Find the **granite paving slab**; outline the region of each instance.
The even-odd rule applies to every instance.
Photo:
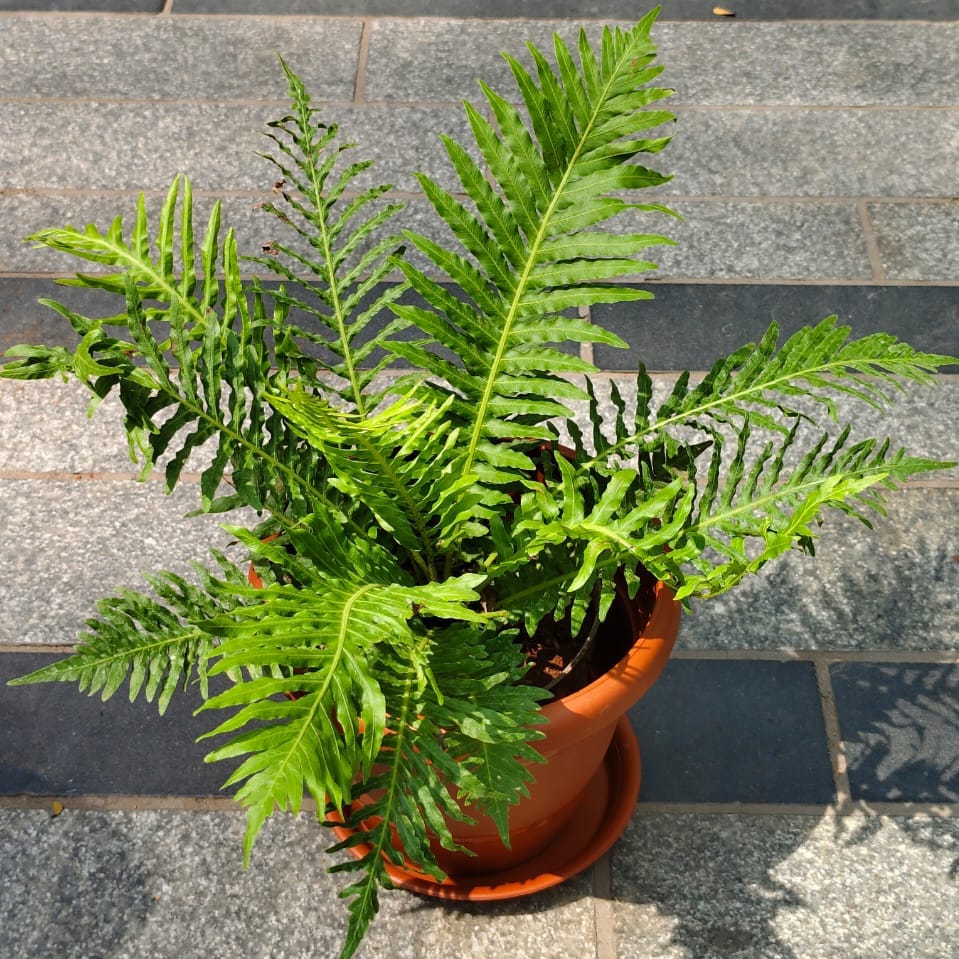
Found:
[[[81,12],[143,13],[156,14],[162,11],[165,0],[0,0],[0,11]]]
[[[636,816],[614,852],[612,887],[617,959],[674,959],[736,957],[740,959],[899,959],[942,959],[954,955],[959,935],[959,884],[955,881],[959,856],[959,821],[951,819],[774,815],[755,816],[685,814]]]
[[[276,14],[304,14],[327,15],[358,13],[404,16],[525,17],[591,17],[599,19],[620,19],[635,16],[636,8],[623,0],[590,0],[585,4],[568,0],[524,0],[508,3],[503,0],[486,0],[482,7],[470,6],[463,0],[363,0],[360,8],[346,0],[273,0]],[[959,17],[956,0],[779,0],[741,0],[728,9],[737,19],[916,19],[951,20]],[[251,14],[262,12],[262,4],[257,0],[173,0],[173,13],[218,13]],[[663,0],[663,17],[669,19],[714,20],[713,5],[697,0]],[[50,0],[28,0],[28,2],[50,2]]]
[[[196,687],[176,690],[162,718],[155,703],[148,703],[142,695],[131,704],[124,688],[105,702],[99,697],[80,694],[73,682],[7,687],[6,682],[47,665],[59,657],[49,654],[2,653],[0,663],[0,796],[33,795],[63,797],[117,795],[164,796],[215,796],[239,762],[204,763],[203,757],[216,747],[218,740],[195,741],[225,719],[227,714],[211,711],[193,716],[203,702]],[[214,691],[227,686],[222,680],[211,687]]]
[[[954,110],[863,110],[811,107],[793,110],[764,107],[678,108],[672,143],[660,164],[675,177],[661,192],[701,196],[849,196],[950,197],[955,193],[955,169],[959,154],[959,114]],[[868,162],[850,162],[852,158],[867,158]]]
[[[959,802],[959,666],[933,664],[836,663],[829,672],[835,693],[853,799],[889,802],[915,801],[945,803]]]
[[[276,178],[256,152],[265,149],[261,132],[283,109],[271,104],[250,105],[207,102],[133,104],[97,101],[28,103],[23,101],[0,102],[0,142],[13,145],[0,158],[0,181],[9,189],[166,190],[176,173],[187,172],[195,189],[215,192],[270,189]],[[338,107],[335,114],[344,141],[362,144],[362,157],[377,160],[376,172],[364,171],[353,184],[359,189],[387,182],[402,190],[417,190],[417,184],[410,171],[423,171],[447,188],[454,189],[453,173],[436,141],[441,132],[465,141],[467,122],[460,108],[393,105],[386,107]]]
[[[220,527],[222,516],[202,516],[186,521],[182,517],[199,506],[198,486],[184,482],[168,497],[159,483],[11,480],[0,480],[0,606],[5,612],[0,624],[0,644],[70,644],[94,608],[95,601],[121,587],[143,588],[142,573],[165,568],[188,574],[191,561],[208,562],[210,546],[226,550],[232,539]]]
[[[337,955],[345,928],[346,904],[336,897],[349,877],[326,875],[328,836],[308,817],[279,817],[266,824],[257,842],[249,871],[242,868],[243,816],[237,812],[124,811],[111,812],[67,811],[53,818],[48,811],[0,809],[0,857],[5,864],[4,895],[0,897],[0,951],[9,956],[48,955],[63,959],[143,959],[208,959],[212,956],[241,956],[253,959]],[[381,912],[356,959],[481,959],[510,952],[531,959],[594,955],[594,914],[589,871],[558,888],[510,903],[455,905],[393,891],[381,894]]]
[[[954,83],[959,71],[959,23],[755,23],[749,24],[672,22],[660,19],[651,33],[658,46],[657,62],[666,67],[658,82],[675,91],[665,108],[682,105],[886,106],[919,103],[955,107]],[[566,43],[574,47],[581,27],[593,38],[600,34],[602,25],[585,18],[583,12],[569,20],[521,21],[512,13],[509,21],[432,18],[376,18],[372,23],[363,95],[369,100],[455,100],[463,96],[480,99],[477,75],[500,92],[514,87],[510,71],[499,55],[505,49],[527,65],[531,61],[518,39],[530,40],[551,58],[553,31],[558,32]],[[629,26],[632,21],[619,19],[610,25]],[[777,70],[767,68],[774,57]]]
[[[875,233],[878,250],[885,276],[892,282],[919,280],[956,282],[959,277],[959,244],[955,241],[959,234],[959,198],[954,197],[942,203],[868,203],[867,208]]]
[[[614,332],[631,345],[626,350],[596,344],[593,351],[596,364],[604,370],[635,370],[641,359],[652,370],[706,369],[747,342],[758,342],[773,321],[777,323],[784,338],[804,326],[836,314],[855,338],[879,332],[892,334],[919,351],[959,357],[959,286],[913,286],[806,284],[701,283],[657,282],[645,285],[655,296],[654,301],[596,305],[590,309],[593,321]],[[935,403],[942,396],[935,391],[918,390],[915,394],[922,403]],[[959,413],[958,405],[945,418],[951,424]]]
[[[822,712],[813,665],[807,662],[673,660],[669,662],[660,679],[629,714],[642,751],[643,773],[640,802],[767,803],[829,804],[836,798]]]
[[[286,103],[287,85],[278,61],[279,53],[300,76],[318,101],[353,100],[362,25],[357,19],[275,19],[267,17],[223,19],[164,17],[125,18],[121,23],[111,16],[9,17],[3,24],[3,43],[0,47],[0,97],[29,99],[158,100],[262,100]],[[243,69],[224,69],[223,65],[240,56]]]
[[[663,233],[679,245],[651,247],[647,256],[660,267],[648,278],[662,280],[850,281],[862,283],[874,280],[874,270],[857,205],[852,201],[725,199],[693,200],[681,197],[670,200],[670,206],[683,217],[683,222],[657,215],[625,215],[608,225],[609,229]],[[0,192],[0,211],[12,226],[0,236],[0,273],[73,273],[80,265],[72,257],[24,242],[27,236],[50,226],[95,224],[103,231],[117,215],[129,224],[135,214],[137,195],[132,189],[124,192],[22,188]],[[272,196],[273,169],[247,151],[240,150],[237,155],[250,161],[243,191],[212,188],[194,192],[195,223],[204,227],[214,199],[222,198],[224,224],[235,228],[240,251],[255,255],[266,242],[283,234],[258,205]],[[415,231],[435,240],[446,237],[446,229],[423,198],[403,198],[407,206],[394,222],[396,227]],[[196,189],[198,182],[190,165],[171,159],[169,166],[146,194],[148,214],[155,216],[176,173],[186,173]],[[387,183],[397,170],[380,161],[366,177]],[[407,250],[410,260],[433,276],[437,269],[413,248]],[[916,264],[913,272],[943,279],[943,271],[935,263]],[[357,158],[373,156],[369,150],[357,149]],[[256,145],[256,132],[250,129],[250,147]]]
[[[682,222],[629,214],[618,217],[616,229],[663,233],[678,245],[671,247],[654,247],[650,259],[659,266],[654,276],[661,279],[761,280],[831,282],[846,280],[861,283],[873,280],[874,271],[856,203],[850,200],[725,198],[692,199],[667,197],[668,206],[682,217]]]
[[[807,662],[724,662],[681,659],[672,661],[657,684],[630,714],[643,753],[642,803],[790,803],[825,805],[835,800],[830,761],[813,666]],[[193,715],[203,702],[195,685],[175,693],[164,716],[142,696],[130,704],[125,686],[107,701],[79,694],[73,682],[7,687],[6,682],[55,661],[54,654],[2,652],[0,662],[0,796],[34,795],[64,797],[117,795],[202,797],[217,795],[238,761],[204,764],[203,757],[223,741],[195,741],[231,714],[208,711]],[[904,775],[898,801],[920,800],[925,796]],[[855,704],[869,721],[880,723],[884,713]],[[213,691],[224,686],[224,680],[214,676]]]

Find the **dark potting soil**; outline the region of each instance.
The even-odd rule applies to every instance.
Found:
[[[590,650],[566,672],[589,636],[591,615],[578,635],[572,637],[568,615],[559,621],[549,618],[542,620],[532,638],[526,636],[521,639],[529,668],[524,680],[526,684],[549,688],[556,698],[578,691],[611,669],[628,651],[632,645],[637,631],[643,629],[650,618],[655,596],[655,578],[643,570],[638,591],[632,604],[637,616],[636,626],[632,626],[625,599],[614,601],[604,621],[598,628]]]

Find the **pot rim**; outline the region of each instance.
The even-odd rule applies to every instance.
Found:
[[[655,599],[648,621],[626,654],[607,672],[583,688],[542,706],[542,711],[549,724],[549,731],[561,732],[566,727],[581,724],[584,718],[600,718],[608,714],[611,724],[628,710],[652,685],[661,672],[672,650],[679,627],[681,605],[675,600],[673,590],[662,582],[656,582]],[[637,614],[633,602],[624,597],[634,634],[636,633]]]

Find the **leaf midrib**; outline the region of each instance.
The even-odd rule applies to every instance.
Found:
[[[595,456],[583,463],[586,468],[601,462],[606,462],[610,454],[617,452],[647,435],[660,432],[696,416],[708,413],[717,408],[742,401],[748,401],[753,397],[768,391],[774,390],[780,385],[794,380],[831,372],[860,365],[853,360],[839,359],[834,361],[805,368],[782,375],[730,394],[725,394],[713,400],[650,424],[645,428],[605,448],[601,456]],[[879,364],[878,358],[874,360],[862,359],[860,372],[870,375],[877,375],[869,368]]]
[[[496,383],[520,304],[528,286],[530,276],[537,262],[539,251],[545,241],[550,221],[569,182],[587,140],[596,125],[596,119],[607,98],[609,90],[620,73],[623,63],[630,59],[631,44],[609,75],[601,95],[597,98],[588,123],[580,135],[579,140],[562,178],[544,215],[515,291],[503,325],[503,329],[478,408],[462,472],[463,477],[472,472]]]

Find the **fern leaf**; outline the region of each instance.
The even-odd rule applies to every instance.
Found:
[[[451,387],[463,401],[453,409],[463,416],[464,472],[476,472],[484,483],[502,484],[518,477],[487,459],[490,443],[510,436],[552,437],[547,421],[556,414],[569,416],[568,407],[556,402],[558,377],[542,376],[542,369],[568,374],[583,369],[576,356],[565,365],[552,344],[564,342],[590,342],[597,336],[587,321],[565,319],[557,325],[558,314],[588,304],[641,298],[649,295],[609,281],[650,267],[636,256],[660,239],[654,234],[627,235],[592,246],[586,230],[635,205],[617,194],[665,182],[665,177],[629,161],[660,149],[664,141],[645,140],[640,134],[672,118],[667,113],[646,109],[667,92],[646,86],[656,77],[649,31],[653,18],[648,16],[633,31],[606,31],[598,59],[585,38],[580,40],[580,68],[563,42],[556,40],[558,74],[532,46],[535,75],[507,56],[529,117],[527,124],[505,98],[484,86],[483,91],[500,128],[497,132],[475,107],[466,108],[471,129],[493,178],[484,177],[467,150],[447,139],[446,148],[469,202],[464,203],[422,175],[418,178],[436,211],[462,246],[461,253],[444,250],[425,237],[408,234],[412,242],[458,286],[464,306],[456,306],[412,266],[401,264],[405,274],[440,319],[429,322],[421,312],[404,314],[440,347],[454,350],[463,365]],[[437,353],[421,345],[414,356],[435,377],[448,373]],[[463,339],[485,344],[480,354],[456,349]],[[531,382],[518,392],[514,380],[527,376]],[[411,358],[415,352],[395,344],[394,350]]]
[[[473,489],[475,477],[461,470],[463,454],[459,446],[459,432],[451,427],[447,414],[452,401],[435,406],[407,397],[369,417],[338,411],[327,403],[299,392],[273,397],[272,402],[314,446],[320,448],[335,477],[330,482],[346,496],[364,501],[382,527],[424,572],[428,580],[439,578],[439,556],[455,540],[479,528],[475,520],[482,515],[480,495]]]
[[[272,256],[252,258],[254,262],[285,279],[294,279],[305,294],[295,303],[319,329],[308,332],[303,325],[286,322],[291,334],[308,341],[321,341],[334,357],[328,362],[320,355],[316,363],[336,378],[335,393],[361,414],[376,407],[382,396],[371,389],[372,375],[359,367],[374,348],[390,350],[382,330],[367,344],[367,331],[373,318],[389,314],[388,306],[402,294],[405,283],[382,284],[393,270],[392,260],[401,250],[399,239],[383,234],[383,228],[403,204],[379,202],[389,186],[377,186],[348,199],[344,195],[359,174],[369,167],[369,161],[343,165],[343,158],[352,145],[339,143],[337,126],[320,124],[304,84],[281,58],[292,106],[292,114],[270,124],[269,137],[276,149],[263,155],[278,171],[277,201],[263,205],[285,230],[302,241],[297,247],[281,242],[272,244]],[[391,334],[404,325],[396,320],[387,329]]]
[[[350,956],[376,910],[378,885],[390,886],[386,863],[414,867],[441,880],[443,876],[428,842],[431,834],[447,849],[456,849],[449,823],[469,820],[474,809],[492,816],[505,838],[509,806],[521,800],[532,777],[528,766],[541,760],[532,744],[541,735],[535,728],[543,719],[536,705],[544,691],[514,684],[523,673],[519,649],[508,634],[476,630],[455,623],[431,636],[423,636],[413,652],[432,679],[423,685],[408,668],[401,672],[395,667],[384,676],[391,726],[376,766],[383,771],[368,784],[371,802],[356,810],[346,823],[355,830],[354,836],[332,850],[364,844],[364,854],[334,867],[334,871],[361,873],[360,878],[342,891],[350,900],[350,927],[342,956]],[[394,845],[394,836],[401,840],[402,852]]]
[[[148,702],[157,701],[159,712],[163,714],[178,686],[185,687],[195,675],[200,680],[202,693],[206,695],[205,657],[212,651],[212,637],[197,624],[220,613],[230,605],[230,599],[221,592],[218,581],[203,567],[195,567],[201,585],[194,585],[173,573],[161,573],[147,578],[156,596],[127,590],[97,603],[98,618],[86,620],[87,630],[80,633],[77,651],[67,657],[10,682],[12,686],[46,682],[76,682],[80,690],[107,700],[124,684],[128,684],[130,702],[142,693]],[[221,566],[228,571],[230,564],[220,555]]]
[[[613,451],[643,448],[647,440],[687,427],[702,428],[707,424],[738,426],[748,418],[751,424],[785,434],[796,417],[818,423],[817,410],[835,423],[838,418],[837,396],[846,395],[879,409],[886,408],[906,381],[929,384],[936,369],[953,361],[950,357],[919,352],[887,334],[874,334],[850,340],[850,330],[832,316],[809,328],[802,329],[779,346],[779,328],[773,323],[758,344],[744,347],[726,359],[718,361],[699,385],[690,388],[688,375],[681,377],[653,420],[650,409],[637,409],[635,431],[621,433],[616,443],[601,450],[603,458]]]

